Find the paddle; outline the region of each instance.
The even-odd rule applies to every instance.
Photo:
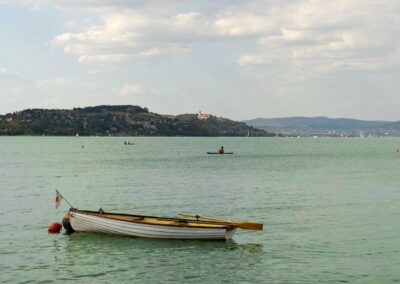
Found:
[[[191,214],[185,213],[179,213],[178,215],[186,217],[192,217],[192,218],[208,220],[216,221],[224,223],[231,224],[238,227],[242,229],[253,230],[263,230],[263,224],[259,223],[256,223],[248,221],[237,221],[227,220],[216,218]]]

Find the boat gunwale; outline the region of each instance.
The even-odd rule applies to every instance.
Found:
[[[226,229],[227,232],[237,228],[237,226],[230,224],[222,222],[214,221],[193,220],[181,218],[165,217],[152,216],[122,213],[114,213],[104,212],[103,214],[97,211],[86,210],[82,210],[74,208],[70,208],[69,212],[78,213],[84,214],[101,218],[119,221],[138,224],[147,225],[158,226],[179,227],[183,227],[196,229],[196,228],[219,229]],[[174,224],[164,224],[150,223],[142,220],[145,218],[156,219],[167,221],[174,221],[180,223]],[[142,219],[132,220],[126,220],[115,217],[115,218],[109,216],[105,216],[102,214],[113,215],[119,215],[133,217],[139,217]],[[204,226],[200,225],[192,226],[188,223],[204,224]],[[207,224],[212,225],[216,225],[220,227],[208,226]]]

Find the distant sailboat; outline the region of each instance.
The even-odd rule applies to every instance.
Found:
[[[78,138],[79,138],[79,134],[77,132],[75,137]]]
[[[250,137],[250,131],[248,129],[247,137]]]

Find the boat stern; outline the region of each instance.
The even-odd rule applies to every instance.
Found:
[[[235,226],[234,228],[228,229],[227,230],[225,235],[225,239],[228,240],[232,238],[235,233],[237,229]]]

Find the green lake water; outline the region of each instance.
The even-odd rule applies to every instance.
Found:
[[[0,137],[0,281],[6,283],[27,283],[59,281],[86,283],[338,283],[400,283],[400,153],[396,152],[400,145],[400,139],[390,138],[176,138],[129,138],[136,144],[131,146],[122,145],[127,138],[66,137]],[[56,211],[54,203],[56,187],[76,208],[122,212],[175,217],[178,212],[190,212],[216,217],[259,221],[264,223],[264,231],[238,231],[232,241],[189,241],[144,239],[85,233],[48,235],[47,230],[50,223],[61,220],[68,208],[64,201]],[[222,144],[227,151],[233,151],[234,155],[206,155],[206,151],[216,151]]]

